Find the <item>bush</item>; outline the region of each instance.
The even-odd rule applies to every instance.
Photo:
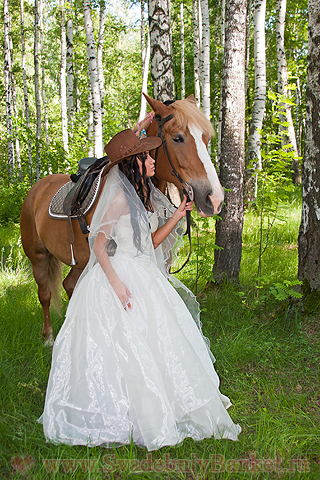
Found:
[[[0,182],[0,224],[19,223],[20,219],[20,214],[23,201],[30,187],[30,186],[27,180],[21,182],[14,182],[9,185],[5,185],[5,182]]]

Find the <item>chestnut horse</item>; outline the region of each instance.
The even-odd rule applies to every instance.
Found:
[[[213,133],[213,127],[196,105],[193,96],[168,106],[156,100],[146,96],[147,100],[153,111],[139,124],[133,129],[139,134],[143,128],[149,136],[158,136],[158,125],[155,117],[164,119],[169,115],[174,114],[163,126],[163,137],[166,143],[167,153],[161,145],[158,151],[156,166],[156,183],[163,192],[167,181],[173,183],[181,190],[180,180],[172,174],[172,168],[168,159],[168,153],[176,171],[185,182],[193,187],[195,206],[202,216],[210,216],[219,213],[224,197],[224,192],[206,148],[207,144]],[[51,200],[60,187],[69,182],[69,176],[64,174],[54,174],[43,178],[36,183],[27,194],[22,207],[20,222],[22,246],[32,265],[34,277],[38,287],[38,297],[43,309],[44,320],[42,332],[47,344],[53,343],[53,334],[49,312],[50,301],[57,305],[59,296],[59,290],[62,279],[61,270],[61,262],[70,265],[71,255],[67,232],[67,221],[53,219],[48,216],[48,208]],[[75,240],[72,248],[78,264],[72,268],[62,283],[70,299],[76,283],[89,258],[89,248],[85,237],[81,232],[78,222],[72,219]],[[94,212],[94,207],[86,217],[89,226]]]

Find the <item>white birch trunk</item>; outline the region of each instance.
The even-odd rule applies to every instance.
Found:
[[[33,172],[32,149],[30,135],[31,134],[30,123],[30,117],[29,104],[27,82],[26,66],[25,43],[25,39],[24,16],[24,0],[21,0],[20,6],[21,30],[21,40],[22,58],[21,67],[22,65],[23,83],[24,102],[25,108],[25,113],[27,132],[28,161],[28,171],[29,182],[31,186],[33,182]]]
[[[6,115],[7,137],[8,170],[10,175],[14,175],[15,167],[15,159],[13,137],[12,108],[12,99],[11,76],[11,67],[10,44],[10,30],[9,7],[8,0],[4,0],[4,79],[5,83],[6,103]]]
[[[183,13],[184,7],[183,2],[181,2],[180,7],[180,12],[181,32],[180,36],[181,40],[181,99],[185,99],[185,52],[184,31],[184,17]]]
[[[141,20],[141,27],[140,31],[141,39],[141,57],[142,73],[143,75],[146,54],[145,39],[145,16],[144,12],[145,2],[144,0],[140,0]]]
[[[247,96],[249,84],[249,75],[250,55],[250,43],[251,25],[252,13],[251,15],[252,4],[252,0],[249,1],[247,16],[247,23],[246,40],[247,44],[246,45],[246,67],[245,88],[245,95]]]
[[[37,125],[36,130],[36,181],[40,180],[41,174],[41,143],[40,145],[41,137],[41,105],[40,101],[39,80],[39,61],[38,54],[39,32],[39,9],[38,0],[35,0],[34,9],[35,20],[34,27],[34,63],[35,73],[34,77],[35,89],[36,115],[36,121]]]
[[[91,5],[90,0],[83,0],[83,8],[87,46],[87,54],[90,84],[92,99],[92,104],[94,124],[95,152],[96,158],[101,158],[103,155],[102,121],[101,103],[98,72],[97,65],[95,44],[92,21],[91,14]]]
[[[67,21],[67,34],[66,38],[67,44],[66,60],[67,70],[67,109],[68,117],[69,129],[71,136],[73,135],[74,117],[74,83],[73,60],[73,30],[72,5],[72,1],[70,1],[70,8],[68,8],[67,13],[68,18]]]
[[[170,0],[148,0],[149,22],[149,26],[151,49],[151,75],[153,82],[153,94],[154,98],[163,102],[167,100],[174,100],[175,96],[174,79],[173,64],[172,59],[170,13]]]
[[[277,60],[278,84],[278,93],[287,97],[289,96],[288,88],[288,75],[284,41],[286,7],[286,0],[276,0],[276,9],[277,13],[276,32]],[[283,107],[285,111],[285,117],[281,120],[286,120],[288,123],[287,131],[288,141],[292,146],[293,151],[298,155],[295,132],[292,119],[291,106],[284,102]],[[294,161],[292,166],[294,174],[293,179],[295,183],[300,183],[301,181],[299,169],[299,161]]]
[[[145,53],[145,58],[143,63],[144,65],[143,71],[142,92],[147,92],[148,76],[149,71],[150,55],[150,36],[148,31],[147,42],[147,47]],[[147,109],[147,103],[145,98],[143,94],[141,94],[141,104],[140,109],[139,122],[143,120],[145,118]]]
[[[103,127],[104,105],[104,100],[105,94],[104,81],[103,58],[104,35],[105,31],[106,4],[105,0],[101,0],[100,5],[100,16],[99,37],[97,51],[98,76],[99,78],[100,99],[101,103],[101,113],[102,119],[101,123],[102,127],[102,137],[103,135]]]
[[[247,164],[254,162],[253,168],[249,168],[247,172],[246,191],[246,200],[253,200],[257,198],[257,175],[253,172],[257,168],[261,171],[260,131],[262,127],[265,109],[266,97],[266,67],[265,44],[265,26],[266,0],[255,0],[254,9],[254,56],[255,78],[255,93],[253,111],[250,126],[247,150]]]
[[[61,18],[61,53],[60,76],[60,92],[61,112],[62,134],[63,147],[64,151],[68,154],[68,132],[67,109],[67,103],[66,80],[66,30],[65,21],[64,0],[60,0]]]
[[[92,96],[90,82],[88,85],[88,102],[87,123],[87,133],[88,141],[89,145],[88,154],[89,157],[93,157],[94,153],[92,139],[93,141],[94,127],[94,122],[92,104],[93,104],[92,100]]]
[[[221,45],[222,51],[224,51],[225,39],[225,0],[222,0],[221,3]],[[220,93],[220,106],[219,110],[218,131],[218,144],[217,148],[218,152],[218,159],[220,163],[221,145],[221,139],[222,117],[222,96]],[[222,92],[222,77],[221,80],[221,87],[220,91]]]
[[[15,77],[13,72],[14,68],[14,62],[13,49],[12,40],[9,34],[10,44],[11,70],[11,78],[12,100],[12,106],[14,117],[14,126],[13,130],[15,147],[16,157],[15,165],[18,172],[18,176],[20,181],[23,179],[21,165],[20,147],[19,138],[18,116],[17,105],[16,91],[15,84]],[[11,24],[10,26],[10,32],[11,30]],[[10,15],[9,20],[10,22]]]
[[[43,106],[44,120],[45,136],[47,153],[48,163],[48,173],[51,174],[52,170],[48,154],[50,146],[49,133],[49,127],[47,107],[45,91],[45,79],[44,56],[44,52],[43,29],[43,2],[44,1],[40,0],[40,41],[41,61],[42,79],[41,90],[42,104]]]
[[[201,4],[202,30],[202,95],[202,111],[210,122],[210,24],[209,17],[208,0],[201,0],[200,4]]]
[[[200,56],[199,33],[199,21],[198,4],[198,0],[192,0],[193,14],[193,43],[194,65],[194,69],[195,99],[198,107],[200,107],[200,94],[201,96],[200,89]]]

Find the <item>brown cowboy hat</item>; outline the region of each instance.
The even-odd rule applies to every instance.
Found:
[[[128,129],[122,131],[115,135],[105,147],[105,151],[111,163],[110,167],[118,163],[122,160],[133,155],[145,152],[154,149],[158,147],[162,144],[162,140],[158,137],[150,137],[139,139],[132,130]]]

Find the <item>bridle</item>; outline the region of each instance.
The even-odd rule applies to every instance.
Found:
[[[158,137],[162,139],[163,151],[167,156],[172,169],[171,174],[177,178],[181,184],[181,188],[183,192],[186,196],[188,201],[194,201],[194,192],[192,186],[185,182],[177,171],[173,164],[169,154],[165,137],[163,130],[163,125],[168,121],[172,119],[175,114],[172,113],[162,119],[160,115],[156,114],[155,119],[158,123]],[[186,212],[187,224],[186,231],[184,235],[188,235],[189,241],[189,253],[187,258],[183,265],[179,269],[174,272],[170,272],[171,274],[175,274],[181,271],[184,267],[189,261],[191,254],[191,212],[187,210]],[[158,151],[161,146],[156,149],[155,156],[155,164],[156,164],[158,153]]]

